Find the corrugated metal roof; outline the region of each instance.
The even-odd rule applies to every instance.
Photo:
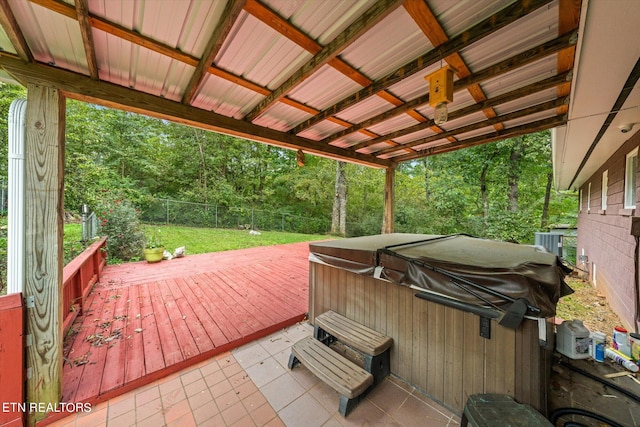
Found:
[[[248,0],[239,7],[225,1],[175,0],[89,0],[87,21],[91,27],[92,41],[84,40],[73,0],[55,3],[44,0],[10,0],[5,12],[18,22],[17,33],[5,23],[0,33],[1,65],[8,69],[19,64],[10,60],[35,58],[31,66],[68,70],[88,77],[96,72],[100,80],[157,97],[162,100],[212,112],[233,122],[210,115],[205,128],[229,129],[231,133],[371,165],[388,166],[387,158],[406,160],[434,153],[420,151],[421,138],[436,135],[425,77],[448,62],[461,67],[456,78],[456,92],[448,111],[468,114],[441,125],[439,132],[448,131],[441,141],[433,140],[430,146],[448,144],[452,138],[461,148],[469,135],[482,136],[482,129],[461,135],[456,129],[491,118],[477,104],[558,74],[561,62],[557,54],[526,52],[560,36],[559,14],[577,14],[575,3],[560,4],[559,0],[486,0],[455,2],[444,0],[376,0]],[[553,87],[537,95],[526,93],[495,105],[495,113],[501,115],[556,98]],[[493,77],[484,70],[522,52],[539,57],[534,63],[519,67],[517,58],[506,73],[504,67]],[[120,95],[114,102],[136,110],[154,107],[153,103],[135,107],[135,96]],[[519,124],[535,122],[549,115],[537,114],[512,121]],[[571,48],[571,42],[564,40],[544,49]],[[393,151],[386,139],[411,146]],[[486,126],[487,141],[495,139],[496,127]],[[476,73],[483,73],[474,87],[467,86]],[[66,93],[83,92],[82,86],[65,88]],[[22,36],[26,41],[26,48],[12,43]],[[165,114],[173,108],[168,104],[157,114]],[[92,69],[91,58],[95,54],[98,69]],[[561,123],[564,117],[559,112],[556,122]],[[85,52],[85,41],[93,48]],[[64,86],[68,78],[54,84]],[[326,151],[316,141],[326,143]]]

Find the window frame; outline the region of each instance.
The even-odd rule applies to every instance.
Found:
[[[601,209],[605,212],[607,208],[608,184],[608,170],[605,170],[602,174],[602,179],[601,200]]]
[[[636,209],[637,197],[637,183],[638,151],[638,147],[627,154],[625,162],[624,191],[624,209]],[[630,198],[634,198],[631,204]],[[633,163],[635,158],[635,164]],[[633,185],[630,185],[632,181]]]

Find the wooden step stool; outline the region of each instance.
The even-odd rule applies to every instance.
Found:
[[[320,379],[338,392],[341,396],[339,407],[340,414],[345,418],[364,394],[374,382],[373,375],[342,356],[321,342],[310,336],[295,343],[292,347],[288,365],[289,369],[293,369],[300,362]]]
[[[364,368],[374,376],[374,384],[380,383],[390,372],[390,348],[393,343],[393,339],[387,336],[332,311],[326,311],[315,318],[314,337],[328,345],[329,345],[337,340],[351,347],[359,352],[364,356],[365,364]]]
[[[516,403],[511,396],[499,394],[474,394],[469,397],[466,403],[461,421],[461,427],[466,427],[470,422],[473,427],[498,427],[502,426],[517,427],[553,427],[553,424],[542,415],[529,405]]]

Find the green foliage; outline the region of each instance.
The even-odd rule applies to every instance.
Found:
[[[146,237],[144,245],[144,249],[152,249],[165,247],[164,246],[163,242],[160,236],[161,232],[160,228],[153,228],[151,231],[146,233]]]
[[[138,211],[128,200],[124,199],[119,195],[104,191],[95,211],[100,220],[101,230],[101,235],[107,236],[107,249],[108,257],[112,259],[117,259],[125,261],[137,260],[142,253],[145,237],[138,215]]]

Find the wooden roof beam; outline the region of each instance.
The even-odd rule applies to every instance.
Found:
[[[75,0],[75,7],[77,15],[76,18],[79,24],[80,30],[82,37],[89,74],[92,79],[96,80],[99,78],[97,61],[91,26],[89,21],[88,4],[88,0]]]
[[[413,154],[396,157],[392,159],[398,163],[435,155],[496,141],[523,135],[548,129],[564,125],[567,121],[567,115],[558,115],[553,117],[507,129],[497,130],[488,134],[459,141],[424,150],[418,151],[415,156]]]
[[[26,62],[33,62],[33,55],[16,20],[12,10],[7,0],[0,0],[0,23],[11,43],[16,51],[19,58]]]
[[[570,80],[573,73],[569,71],[562,74],[545,79],[494,97],[470,106],[459,109],[449,113],[449,120],[453,120],[491,108],[501,105],[538,92],[552,88],[565,83]],[[387,134],[371,140],[361,142],[349,148],[357,150],[373,145],[417,132],[429,128],[433,121],[432,119],[428,122],[419,124]]]
[[[38,84],[53,87],[63,92],[69,98],[120,109],[172,121],[178,123],[295,150],[301,149],[309,153],[321,156],[379,168],[393,166],[394,162],[332,146],[328,146],[315,141],[249,123],[229,117],[207,111],[167,99],[106,82],[92,80],[85,75],[35,63],[25,63],[20,60],[0,55],[0,67],[21,81],[34,82]]]
[[[510,113],[494,117],[454,129],[446,131],[441,134],[433,135],[428,137],[422,138],[403,144],[393,147],[389,147],[378,151],[372,154],[379,156],[393,153],[398,151],[403,148],[414,148],[418,146],[437,141],[446,137],[458,135],[498,124],[524,117],[564,105],[568,104],[568,97],[563,97],[518,110]],[[495,130],[503,130],[504,126],[499,127]]]
[[[404,6],[409,14],[422,30],[424,34],[428,37],[434,47],[438,47],[450,39],[427,4],[422,0],[406,0]],[[444,58],[444,59],[455,71],[459,78],[465,78],[472,74],[464,60],[458,52]],[[466,88],[470,93],[476,102],[479,103],[487,99],[486,95],[478,83]],[[488,118],[496,117],[496,112],[490,107],[483,111]],[[500,130],[501,124],[496,124],[496,129]]]
[[[219,22],[205,48],[204,53],[197,66],[186,88],[182,98],[183,104],[190,104],[195,96],[197,90],[207,74],[213,61],[220,50],[227,36],[230,32],[245,4],[245,0],[232,0],[226,5]]]
[[[322,113],[299,124],[290,133],[296,134],[316,124],[330,116],[334,115],[363,100],[436,63],[442,59],[476,42],[552,1],[553,0],[519,0],[446,42],[394,71],[382,78],[374,82],[369,86],[344,99],[322,111]]]
[[[569,33],[564,35],[506,59],[490,66],[465,78],[457,80],[454,84],[454,92],[466,89],[467,86],[479,83],[483,81],[491,79],[520,67],[539,60],[550,55],[555,54],[571,45],[575,44],[577,40],[577,33]],[[398,115],[402,114],[408,109],[412,109],[429,102],[429,94],[427,93],[400,106],[380,114],[322,140],[322,142],[329,143],[350,133],[375,125]]]
[[[301,83],[318,69],[333,59],[376,24],[399,6],[403,0],[379,0],[368,10],[357,19],[345,30],[324,47],[309,61],[291,75],[286,81],[273,91],[271,95],[262,100],[245,118],[247,121],[251,122],[268,108],[284,96],[291,90]]]

